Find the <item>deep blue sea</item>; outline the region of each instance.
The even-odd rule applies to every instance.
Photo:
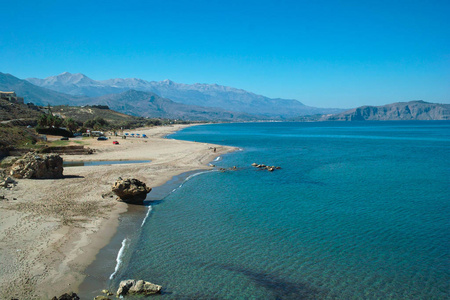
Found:
[[[141,278],[164,286],[163,299],[450,299],[450,122],[401,122],[254,123],[205,125],[190,127],[174,134],[170,138],[235,146],[242,150],[221,157],[213,163],[218,167],[228,168],[236,166],[236,171],[211,171],[192,176],[177,189],[160,201],[152,203],[142,229],[133,240],[126,240],[122,248],[121,263],[110,284],[116,287],[121,279]],[[252,167],[253,162],[281,166],[280,170],[270,172]]]

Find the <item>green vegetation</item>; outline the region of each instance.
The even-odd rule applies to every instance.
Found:
[[[66,128],[74,132],[84,132],[88,129],[106,131],[118,131],[122,129],[130,129],[147,126],[157,126],[171,124],[185,124],[190,122],[182,121],[176,121],[168,119],[149,118],[139,117],[124,114],[111,110],[107,106],[97,105],[92,106],[75,107],[71,106],[55,106],[51,108],[54,114],[66,119],[64,124]],[[69,128],[68,119],[72,120],[71,123],[74,128],[77,124],[77,130]]]
[[[19,119],[33,120],[40,116],[41,112],[38,107],[34,106],[35,105],[30,105],[11,103],[5,100],[0,99],[0,121],[16,120]]]
[[[59,147],[64,146],[68,146],[69,144],[69,140],[57,140],[52,142],[51,141],[51,146],[55,146]]]
[[[14,126],[6,124],[0,124],[0,149],[6,149],[12,147],[28,147],[33,148],[38,141],[38,137],[34,129],[24,127],[20,126]]]
[[[9,150],[20,148],[34,149],[38,150],[46,145],[59,146],[65,146],[69,144],[69,141],[60,140],[52,142],[46,142],[39,136],[47,134],[65,136],[71,137],[75,132],[84,133],[87,129],[105,131],[116,131],[147,126],[154,126],[179,123],[189,123],[184,121],[175,121],[167,119],[152,119],[127,115],[111,110],[106,106],[102,105],[78,107],[65,106],[45,107],[38,107],[34,105],[16,104],[0,99],[0,157],[8,154]],[[71,141],[81,145],[85,143],[81,140]]]

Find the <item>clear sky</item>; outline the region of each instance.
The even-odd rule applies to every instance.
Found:
[[[9,73],[20,78],[53,76],[63,72],[82,73],[93,79],[126,78],[132,77],[158,81],[168,79],[182,83],[212,83],[244,89],[264,96],[296,99],[310,106],[347,108],[365,105],[381,105],[399,101],[422,100],[441,103],[450,103],[450,0],[418,0],[375,0],[342,1],[320,0],[298,1],[192,0],[103,1],[67,0],[0,0],[0,72]]]

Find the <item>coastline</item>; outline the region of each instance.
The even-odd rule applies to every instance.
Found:
[[[116,232],[119,222],[119,215],[127,210],[127,204],[116,201],[114,197],[106,196],[117,177],[133,177],[141,180],[151,187],[161,186],[175,176],[194,170],[209,169],[207,164],[218,156],[235,150],[235,148],[202,143],[165,139],[164,136],[192,125],[177,125],[169,127],[142,128],[128,132],[147,134],[148,139],[137,138],[117,139],[120,145],[112,145],[112,139],[107,141],[87,140],[85,146],[96,149],[94,155],[79,155],[63,156],[64,161],[125,160],[150,160],[150,163],[110,165],[64,168],[64,179],[46,180],[34,180],[30,179],[18,180],[18,185],[12,189],[1,191],[8,200],[0,201],[0,298],[36,299],[49,298],[71,291],[77,292],[86,275],[84,271],[95,259],[99,251],[108,244]],[[212,146],[216,148],[216,152],[211,151]]]
[[[120,214],[119,223],[117,230],[108,244],[99,251],[95,259],[85,270],[86,277],[79,287],[79,293],[76,294],[82,299],[92,299],[96,296],[102,294],[102,289],[107,289],[114,292],[116,288],[111,278],[114,273],[114,280],[117,277],[124,265],[128,263],[120,253],[123,248],[129,249],[135,247],[142,230],[143,225],[147,222],[147,218],[151,215],[154,207],[165,201],[163,199],[173,192],[181,187],[191,176],[209,171],[197,170],[180,174],[175,176],[162,185],[154,188],[148,195],[144,206],[136,205],[129,206],[127,211]]]

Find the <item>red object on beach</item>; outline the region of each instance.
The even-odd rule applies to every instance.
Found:
[[[115,145],[118,145],[120,143],[117,141],[113,141],[114,146]]]

